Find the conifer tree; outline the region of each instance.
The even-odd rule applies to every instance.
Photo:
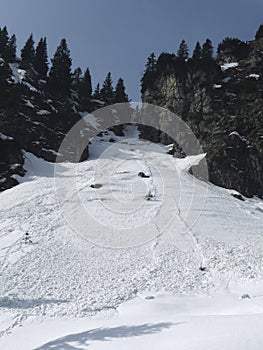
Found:
[[[152,52],[147,59],[147,61],[145,67],[145,73],[151,72],[151,73],[156,71],[156,61],[155,54]]]
[[[72,79],[71,74],[71,67],[72,63],[69,50],[65,39],[62,39],[56,51],[52,60],[52,65],[49,76],[49,81],[48,85],[50,90],[59,95],[69,95],[70,93],[71,83]]]
[[[7,59],[8,45],[9,39],[7,29],[5,25],[2,30],[1,28],[0,31],[0,57],[4,58],[2,59]]]
[[[212,43],[210,39],[207,39],[203,45],[202,50],[202,60],[205,62],[209,62],[213,61],[213,48]]]
[[[73,88],[77,93],[81,94],[82,86],[82,79],[83,81],[82,75],[82,71],[80,67],[79,67],[75,69],[72,75],[72,82]]]
[[[200,61],[202,57],[202,51],[201,46],[199,42],[199,40],[196,44],[195,49],[194,48],[192,59],[195,61]]]
[[[185,41],[186,40],[182,40],[182,42],[180,44],[179,48],[177,52],[177,56],[179,60],[185,62],[188,58],[189,54],[188,47]]]
[[[111,76],[111,75],[110,71],[107,75],[102,87],[101,91],[100,92],[100,98],[105,102],[108,104],[111,104],[114,100],[114,92],[112,84],[113,84]]]
[[[91,98],[92,94],[92,82],[89,68],[86,68],[83,79],[83,84],[84,84],[83,86],[86,93],[86,97],[89,98]]]
[[[36,50],[34,60],[34,67],[37,72],[40,76],[42,78],[46,78],[48,70],[48,62],[47,45],[46,38],[41,38],[36,48]]]
[[[146,90],[147,86],[152,85],[150,84],[154,81],[155,75],[157,68],[157,64],[155,56],[156,55],[152,52],[147,59],[147,61],[145,67],[144,73],[141,79],[141,91],[142,93]]]
[[[27,68],[32,64],[34,60],[35,54],[34,44],[33,35],[31,34],[21,51],[21,67],[26,69]]]
[[[16,61],[16,36],[13,34],[9,40],[8,44],[7,53],[8,61],[11,63]]]
[[[79,83],[80,83],[82,75],[82,71],[80,67],[79,67],[75,69],[72,75],[73,84],[76,85]]]
[[[93,94],[93,98],[96,100],[100,100],[100,86],[99,82],[96,86],[96,87]]]
[[[125,91],[124,80],[121,78],[120,77],[116,85],[116,87],[114,93],[114,103],[124,103],[129,101],[128,96]]]

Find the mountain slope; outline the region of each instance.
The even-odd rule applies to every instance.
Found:
[[[36,326],[30,324],[49,317],[71,318],[90,317],[99,313],[100,317],[121,317],[120,305],[136,297],[154,295],[158,292],[165,291],[175,295],[185,294],[193,296],[182,303],[192,313],[198,300],[212,298],[214,314],[219,315],[221,308],[229,312],[251,314],[258,310],[257,322],[262,319],[262,274],[262,236],[263,210],[262,201],[254,198],[241,201],[231,196],[232,192],[198,180],[186,171],[191,165],[198,163],[202,156],[177,159],[166,154],[167,147],[139,140],[137,128],[130,125],[126,131],[126,137],[116,137],[110,132],[94,139],[90,149],[90,160],[73,166],[77,169],[76,181],[79,197],[84,205],[89,224],[84,231],[79,234],[73,230],[63,216],[63,203],[58,203],[53,179],[54,165],[27,153],[25,167],[29,171],[21,184],[0,194],[1,294],[2,344],[13,350],[16,334],[23,338],[17,326],[26,324],[27,333]],[[38,339],[33,337],[35,346],[62,336],[65,329],[62,320],[57,322],[57,332],[44,331],[51,336],[48,340],[41,331]],[[164,319],[178,318],[178,307],[171,307],[172,313],[161,314]],[[238,298],[247,293],[250,297],[246,308]],[[81,320],[73,321],[69,322],[75,330],[84,326]],[[167,305],[180,305],[182,301],[167,297]],[[70,348],[65,346],[50,344],[40,349]],[[129,322],[136,316],[136,300],[132,315],[126,317]],[[72,164],[63,164],[65,177]],[[77,210],[71,214],[71,225],[78,216]],[[244,321],[235,316],[242,332]],[[152,308],[159,308],[158,294]],[[149,178],[139,178],[138,172],[144,172]],[[157,313],[153,310],[149,312],[155,322]],[[189,322],[193,325],[192,331],[198,332],[197,324]],[[96,183],[103,186],[97,189],[90,187]],[[230,311],[236,302],[238,312]],[[71,201],[74,209],[74,199],[65,197],[66,201]],[[118,141],[114,143],[106,141],[113,137]],[[252,331],[248,330],[247,340],[251,337]],[[262,338],[256,338],[262,347]],[[209,315],[206,304],[204,314]],[[114,337],[114,330],[107,335]],[[25,342],[23,349],[30,349]],[[218,295],[224,296],[222,303]],[[260,349],[256,346],[249,349]]]

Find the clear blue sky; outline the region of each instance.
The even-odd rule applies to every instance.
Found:
[[[129,96],[135,101],[140,100],[139,83],[147,56],[153,51],[158,55],[162,51],[175,53],[182,38],[186,40],[191,51],[197,40],[203,42],[208,36],[213,42],[215,47],[225,36],[238,37],[243,40],[249,40],[253,38],[257,29],[263,21],[263,0],[73,0],[1,0],[0,13],[0,27],[7,25],[10,34],[15,33],[17,37],[19,51],[32,31],[36,42],[42,36],[46,36],[48,40],[49,53],[52,57],[61,37],[67,38],[73,61],[73,68],[79,66],[83,68],[90,67],[94,86],[99,82],[103,81],[108,71],[112,72],[114,84],[119,77],[124,78]]]

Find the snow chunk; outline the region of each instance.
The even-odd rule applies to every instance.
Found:
[[[237,62],[233,62],[231,63],[226,63],[222,65],[221,66],[221,70],[224,71],[228,70],[228,69],[237,67],[239,64]]]
[[[51,149],[42,148],[42,150],[47,152],[51,153],[56,156],[61,156],[63,155]]]
[[[3,140],[13,140],[13,137],[8,136],[0,132],[0,139]]]
[[[36,113],[39,115],[48,115],[51,113],[49,111],[45,110],[40,110]]]
[[[206,157],[206,153],[203,153],[203,154],[188,156],[184,158],[176,158],[176,163],[178,167],[178,170],[184,170],[188,171],[192,166],[198,165],[200,161]]]
[[[224,84],[225,83],[227,83],[232,79],[230,77],[227,77],[223,79]]]
[[[34,92],[38,92],[38,90],[33,86],[29,83],[28,82],[24,82],[24,86],[25,84],[29,89],[30,91]]]
[[[98,103],[96,104],[105,105],[105,102],[100,100],[93,100],[91,101]]]
[[[245,137],[240,135],[237,131],[234,131],[230,133],[229,136],[234,136],[232,135],[238,136],[240,140],[246,143],[249,148],[249,142]]]
[[[22,165],[18,163],[13,163],[15,164],[11,164],[10,168],[11,170],[15,170]]]
[[[252,78],[253,78],[257,80],[261,77],[260,76],[259,74],[251,74],[247,77]]]
[[[234,135],[239,137],[240,138],[241,138],[240,134],[236,131],[234,131],[230,133],[229,136],[230,136]]]
[[[31,108],[35,108],[35,106],[30,102],[32,101],[26,100],[24,101],[26,102],[25,105]]]

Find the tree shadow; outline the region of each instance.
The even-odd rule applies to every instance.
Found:
[[[69,301],[67,300],[47,299],[22,299],[16,298],[2,297],[4,298],[0,298],[0,308],[4,308],[13,309],[17,308],[18,309],[28,309],[40,306],[41,305],[57,304],[66,303]]]
[[[148,324],[129,326],[122,326],[111,328],[99,328],[88,331],[83,332],[74,334],[70,334],[47,343],[33,350],[79,350],[83,349],[83,346],[89,346],[89,341],[110,341],[114,339],[121,338],[127,338],[140,336],[144,335],[155,334],[162,331],[163,329],[167,329],[177,324],[175,323],[159,323],[155,324]]]

